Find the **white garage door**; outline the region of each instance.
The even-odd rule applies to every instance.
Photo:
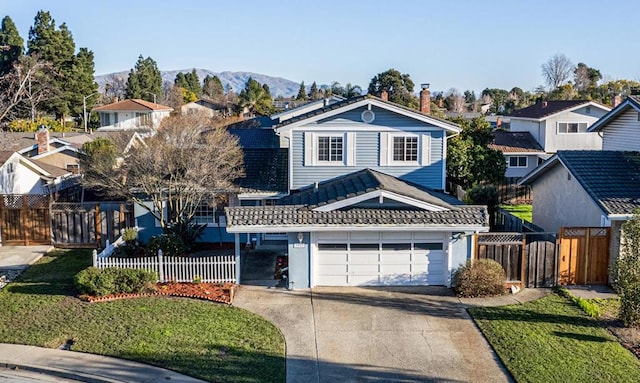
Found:
[[[317,248],[315,259],[315,285],[322,286],[394,285],[444,285],[446,268],[445,255],[445,238],[443,233],[399,232],[338,232],[336,233],[318,233]]]

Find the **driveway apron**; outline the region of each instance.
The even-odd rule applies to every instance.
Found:
[[[233,304],[262,315],[281,329],[287,343],[287,382],[361,382],[378,381],[427,382],[506,382],[511,381],[501,364],[459,301],[448,289],[439,287],[330,288],[326,287],[300,292],[242,287]]]

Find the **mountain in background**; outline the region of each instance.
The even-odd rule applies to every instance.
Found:
[[[266,83],[269,87],[272,95],[274,98],[279,96],[288,97],[296,96],[301,84],[287,79],[249,72],[230,72],[232,71],[216,72],[205,69],[195,69],[201,83],[207,75],[213,76],[217,74],[226,90],[228,85],[235,93],[239,93],[245,86],[245,84],[250,77],[262,84]],[[98,83],[100,92],[104,92],[104,87],[111,75],[123,78],[126,83],[128,77],[129,71],[123,71],[97,76],[94,79]],[[167,82],[173,84],[176,76],[180,72],[187,74],[193,70],[191,69],[181,70],[161,71],[163,82]]]

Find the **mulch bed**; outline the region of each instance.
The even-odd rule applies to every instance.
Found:
[[[89,302],[101,302],[133,298],[155,296],[168,296],[183,297],[206,300],[220,303],[231,304],[236,286],[235,284],[229,283],[222,284],[212,283],[183,283],[175,282],[173,283],[157,283],[155,291],[147,293],[121,294],[114,294],[103,296],[97,296],[83,295],[79,298]]]

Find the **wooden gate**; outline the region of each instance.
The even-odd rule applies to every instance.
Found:
[[[563,227],[560,232],[560,271],[559,275],[561,284],[589,284],[600,285],[608,283],[609,250],[610,240],[610,228],[600,227]]]
[[[51,244],[51,236],[49,206],[49,197],[45,195],[0,195],[0,236],[4,245],[47,245]]]
[[[120,236],[125,228],[134,226],[133,205],[122,202],[86,202],[82,203],[54,203],[51,207],[51,215],[53,238],[53,242],[56,247],[69,248],[104,248],[108,239],[112,243]]]

